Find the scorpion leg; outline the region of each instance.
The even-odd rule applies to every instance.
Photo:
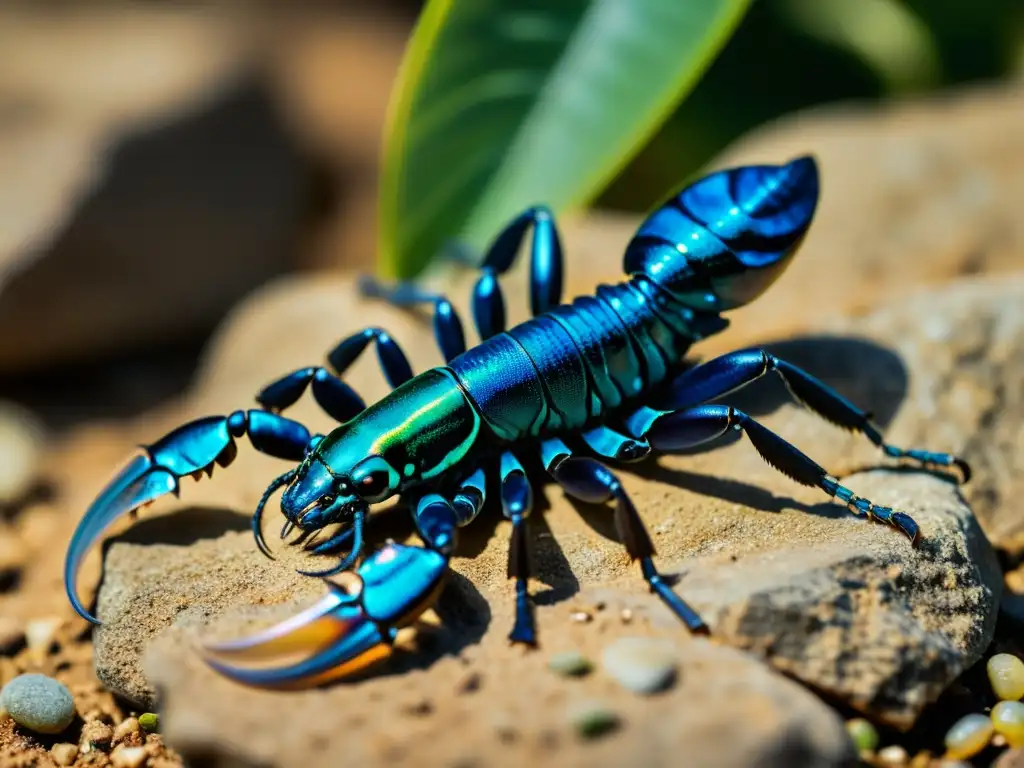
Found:
[[[892,458],[911,460],[923,466],[957,467],[965,483],[970,479],[971,471],[966,461],[951,454],[901,448],[885,443],[881,434],[871,420],[871,414],[858,408],[834,390],[807,372],[763,350],[755,349],[734,352],[711,360],[687,371],[674,380],[665,401],[672,410],[699,405],[746,386],[773,371],[781,377],[794,397],[811,410],[830,422],[862,434]]]
[[[643,441],[621,434],[601,425],[583,432],[581,437],[590,449],[601,458],[622,462],[633,462],[642,460],[650,454],[650,445]]]
[[[553,215],[545,206],[536,206],[526,210],[512,221],[492,242],[482,263],[482,273],[473,290],[472,307],[475,324],[482,340],[505,330],[506,318],[504,298],[497,277],[507,272],[514,264],[527,229],[533,226],[533,236],[531,248],[530,289],[531,313],[536,316],[554,308],[561,303],[563,279],[563,261],[561,244]]]
[[[644,407],[627,419],[634,431],[647,439],[654,449],[667,452],[689,448],[719,437],[731,428],[743,431],[765,461],[774,468],[801,484],[819,488],[832,497],[844,503],[850,511],[857,515],[892,526],[908,537],[914,545],[919,539],[919,527],[913,519],[905,513],[874,504],[870,500],[859,497],[797,448],[738,409],[722,405],[705,405],[676,411],[657,411]]]
[[[516,580],[516,613],[514,625],[509,637],[509,641],[532,646],[536,646],[536,631],[528,587],[530,572],[527,519],[533,507],[532,489],[523,467],[511,452],[505,452],[501,458],[501,502],[504,516],[512,522],[507,576]]]
[[[360,290],[365,295],[382,299],[395,306],[402,307],[410,307],[425,304],[434,304],[433,318],[435,338],[446,362],[463,353],[466,349],[465,335],[459,315],[445,296],[428,292],[409,282],[403,282],[390,287],[383,285],[375,279],[367,276],[360,281]]]
[[[150,446],[144,446],[103,489],[83,516],[70,540],[65,561],[64,578],[67,595],[77,613],[93,623],[101,623],[87,611],[77,596],[77,574],[82,561],[89,548],[117,518],[168,493],[179,494],[179,480],[189,474],[199,479],[203,472],[212,475],[214,464],[227,467],[238,453],[235,439],[247,435],[255,449],[272,456],[297,461],[303,458],[308,447],[316,440],[305,426],[282,416],[261,410],[238,411],[229,415],[201,418],[177,428]]]
[[[343,340],[329,353],[328,358],[335,372],[319,366],[301,368],[277,379],[262,389],[256,396],[257,403],[269,411],[277,413],[295,404],[311,383],[314,398],[324,411],[338,422],[344,423],[365,409],[365,404],[356,392],[340,378],[372,341],[376,342],[379,362],[386,378],[393,388],[413,377],[411,367],[400,347],[383,329],[368,328]]]
[[[564,490],[572,496],[588,503],[599,504],[615,501],[614,521],[617,532],[631,559],[640,561],[642,575],[652,590],[692,632],[708,633],[707,627],[696,611],[674,592],[657,570],[653,561],[655,549],[638,513],[618,478],[600,462],[591,458],[574,456],[562,441],[554,439],[543,442],[541,452],[546,469]]]
[[[342,340],[328,354],[328,359],[332,367],[341,375],[351,366],[371,342],[375,342],[379,362],[386,379],[392,388],[396,388],[413,377],[412,369],[400,346],[383,328],[369,327]]]
[[[327,581],[329,591],[319,602],[295,616],[247,638],[205,646],[207,664],[235,681],[251,686],[275,689],[296,689],[317,686],[360,671],[389,657],[399,629],[412,623],[438,599],[456,543],[460,516],[453,504],[433,493],[416,503],[415,521],[426,548],[390,543],[367,558],[353,574],[356,586],[350,591]]]

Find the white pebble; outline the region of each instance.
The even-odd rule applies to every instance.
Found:
[[[606,672],[624,687],[636,693],[649,694],[666,688],[674,681],[677,669],[678,657],[675,645],[671,641],[637,637],[626,637],[618,640],[605,648],[602,657],[603,666]]]
[[[131,747],[119,746],[110,754],[111,762],[115,768],[141,768],[145,763],[147,759],[147,753],[143,747]]]
[[[0,501],[10,502],[15,500],[27,491],[37,471],[44,440],[44,431],[40,421],[34,414],[23,407],[9,401],[0,401]]]

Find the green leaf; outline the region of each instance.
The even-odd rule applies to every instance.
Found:
[[[545,203],[557,212],[582,206],[597,195],[664,121],[714,58],[745,11],[750,0],[461,0],[429,0],[406,51],[389,115],[379,213],[381,262],[385,270],[399,277],[415,276],[453,238],[480,252],[511,217],[530,205]]]

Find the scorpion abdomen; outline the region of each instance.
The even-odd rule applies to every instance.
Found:
[[[531,437],[544,437],[576,430],[605,420],[610,412],[651,390],[678,369],[689,346],[701,335],[689,319],[695,315],[641,276],[620,285],[598,287],[597,297],[582,297],[494,336],[451,361],[448,365],[493,432],[502,440],[509,442]],[[710,324],[717,330],[724,326],[724,320]]]

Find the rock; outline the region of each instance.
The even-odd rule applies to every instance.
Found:
[[[27,492],[35,479],[43,449],[44,431],[42,424],[30,411],[10,401],[0,401],[0,504],[11,505],[17,503]]]
[[[64,742],[53,745],[50,752],[55,763],[60,766],[72,766],[78,755],[78,747],[74,744]]]
[[[570,712],[569,720],[574,730],[584,739],[590,739],[598,737],[615,730],[620,724],[620,719],[616,714],[607,704],[597,701],[588,701],[576,705]]]
[[[61,682],[42,674],[29,673],[16,677],[5,685],[0,693],[0,704],[20,726],[44,734],[58,734],[70,725],[75,716],[75,703],[69,691]]]
[[[39,663],[51,649],[55,641],[57,632],[61,624],[61,619],[54,617],[47,617],[30,620],[26,625],[25,630],[26,643],[33,656]]]
[[[574,650],[570,651],[565,651],[554,655],[549,658],[548,665],[550,669],[558,674],[569,677],[579,677],[590,673],[593,668],[593,664],[587,658],[577,651]]]
[[[481,607],[461,608],[462,621],[479,622],[479,609],[497,618],[478,641],[457,638],[466,626],[442,633],[426,667],[414,656],[398,662],[399,675],[386,674],[358,683],[291,695],[284,707],[280,695],[241,688],[215,675],[181,645],[192,629],[183,621],[153,644],[145,666],[165,696],[164,736],[187,762],[193,755],[228,752],[252,764],[334,765],[340,749],[353,764],[424,765],[523,763],[531,756],[550,764],[675,765],[675,755],[686,753],[693,764],[780,766],[800,765],[851,765],[854,754],[840,719],[814,696],[742,653],[673,631],[658,630],[661,642],[677,641],[679,666],[684,672],[676,686],[654,697],[623,696],[619,684],[600,674],[569,680],[550,673],[545,656],[509,646],[505,637],[513,604],[510,595],[496,595]],[[621,622],[609,611],[600,612],[586,627],[570,622],[571,605],[539,605],[538,618],[550,637],[563,633],[585,654],[592,657]],[[602,721],[613,715],[618,727],[590,741],[579,738],[580,715],[589,711],[588,728],[593,724],[594,702],[602,703]],[[235,634],[242,627],[251,628],[257,612],[238,608],[216,627],[217,634]],[[448,602],[453,614],[471,586],[459,579]],[[640,590],[634,598],[645,612],[654,608],[655,598]],[[430,703],[415,714],[398,706],[407,700]],[[462,685],[468,670],[480,676],[478,685],[467,691]],[[390,714],[386,717],[365,717],[368,702]],[[426,753],[423,739],[456,731],[460,737],[435,739]],[[304,738],[282,739],[280,733],[301,734]],[[576,598],[597,600],[589,591]]]
[[[148,756],[143,747],[131,747],[119,746],[111,753],[110,760],[114,768],[140,768],[146,763]]]
[[[676,676],[678,655],[673,643],[653,640],[641,637],[625,637],[617,640],[605,648],[602,655],[602,667],[605,673],[611,676],[625,688],[636,693],[649,694],[662,690],[672,683]]]
[[[210,674],[189,648],[196,635],[232,636],[308,602],[319,588],[293,576],[290,562],[269,562],[255,552],[245,517],[281,464],[243,448],[234,465],[177,502],[168,499],[109,548],[99,610],[106,623],[96,636],[98,673],[118,691],[148,703],[160,688],[167,739],[190,755],[240,753],[253,762],[281,760],[281,731],[322,746],[312,765],[343,748],[354,762],[416,762],[430,733],[458,731],[461,739],[430,754],[438,762],[481,759],[497,741],[510,762],[554,741],[565,763],[576,754],[552,723],[566,723],[566,686],[580,686],[580,699],[612,702],[624,726],[586,749],[604,763],[641,762],[648,749],[671,755],[676,741],[658,741],[664,717],[707,717],[718,749],[733,747],[738,723],[755,723],[750,737],[771,753],[789,721],[762,728],[761,716],[790,717],[784,706],[757,709],[745,684],[732,686],[728,721],[714,704],[733,664],[746,675],[769,674],[740,653],[704,673],[684,632],[645,588],[621,551],[608,510],[571,505],[557,489],[537,490],[541,513],[531,519],[538,592],[549,592],[537,611],[542,647],[575,647],[589,655],[626,633],[660,632],[681,642],[680,684],[658,697],[623,697],[617,685],[597,674],[570,682],[549,673],[537,654],[513,655],[504,642],[512,613],[506,572],[508,524],[483,518],[465,531],[448,610],[456,619],[434,644],[365,681],[287,698],[242,689]],[[714,636],[886,724],[905,729],[950,682],[978,659],[991,638],[1001,581],[991,547],[956,486],[926,473],[894,470],[856,471],[885,463],[866,439],[841,432],[789,401],[779,384],[764,381],[730,399],[876,502],[901,506],[920,522],[924,539],[916,550],[894,531],[853,518],[813,489],[799,487],[764,464],[746,441],[729,441],[704,454],[668,457],[620,474],[659,548],[659,566],[711,625]],[[913,108],[927,134],[917,170],[879,206],[867,197],[895,184],[891,162],[856,162],[867,150],[842,141],[840,123],[819,146],[798,130],[743,149],[745,160],[820,149],[826,189],[819,222],[787,275],[760,300],[733,315],[733,328],[694,350],[703,357],[757,342],[826,380],[859,405],[873,410],[888,439],[899,445],[966,453],[986,494],[963,487],[991,533],[997,520],[1012,521],[1019,455],[1014,432],[992,434],[1015,423],[1023,281],[1021,276],[957,280],[944,289],[915,293],[916,287],[974,271],[1007,271],[1019,263],[1020,237],[1011,195],[1022,175],[1003,172],[1018,162],[993,156],[965,137],[989,130],[976,114],[998,114],[1004,125],[1020,119],[1015,92],[947,103],[948,122],[934,105]],[[238,308],[211,344],[191,397],[106,437],[106,445],[149,442],[186,419],[235,409],[281,372],[319,362],[340,336],[366,325],[386,326],[405,347],[417,370],[440,363],[422,318],[358,298],[349,278],[293,278],[268,286]],[[618,279],[619,253],[635,225],[599,218],[568,239],[568,295],[591,291],[596,280]],[[82,461],[69,508],[81,509],[109,469],[92,436],[77,449],[94,462]],[[379,371],[368,354],[347,379],[369,400],[386,392]],[[890,142],[870,133],[885,152],[915,151],[914,136],[903,135],[898,110],[884,129],[897,134]],[[321,432],[332,425],[307,397],[287,413]],[[443,275],[436,279],[462,308],[472,277]],[[509,282],[510,315],[523,317],[522,269]],[[402,728],[364,716],[369,702],[402,718]],[[840,165],[863,190],[848,206]],[[978,232],[997,232],[979,259],[971,256]],[[430,713],[411,719],[410,700],[431,702]],[[975,183],[998,191],[980,202],[969,193]],[[946,240],[934,243],[937,222]]]
[[[85,753],[96,749],[105,750],[110,747],[113,740],[114,732],[111,726],[99,720],[92,720],[85,723],[82,729],[80,743],[82,752]]]
[[[140,732],[140,727],[139,720],[134,717],[127,717],[115,727],[113,737],[115,742],[123,741]]]
[[[5,213],[0,238],[0,370],[27,369],[174,339],[209,328],[243,294],[285,269],[306,226],[314,177],[270,92],[270,83],[255,73],[250,26],[232,15],[185,9],[86,9],[57,15],[7,8],[0,17],[0,47],[6,54],[0,85],[2,144],[0,175],[5,181],[0,207]]]

